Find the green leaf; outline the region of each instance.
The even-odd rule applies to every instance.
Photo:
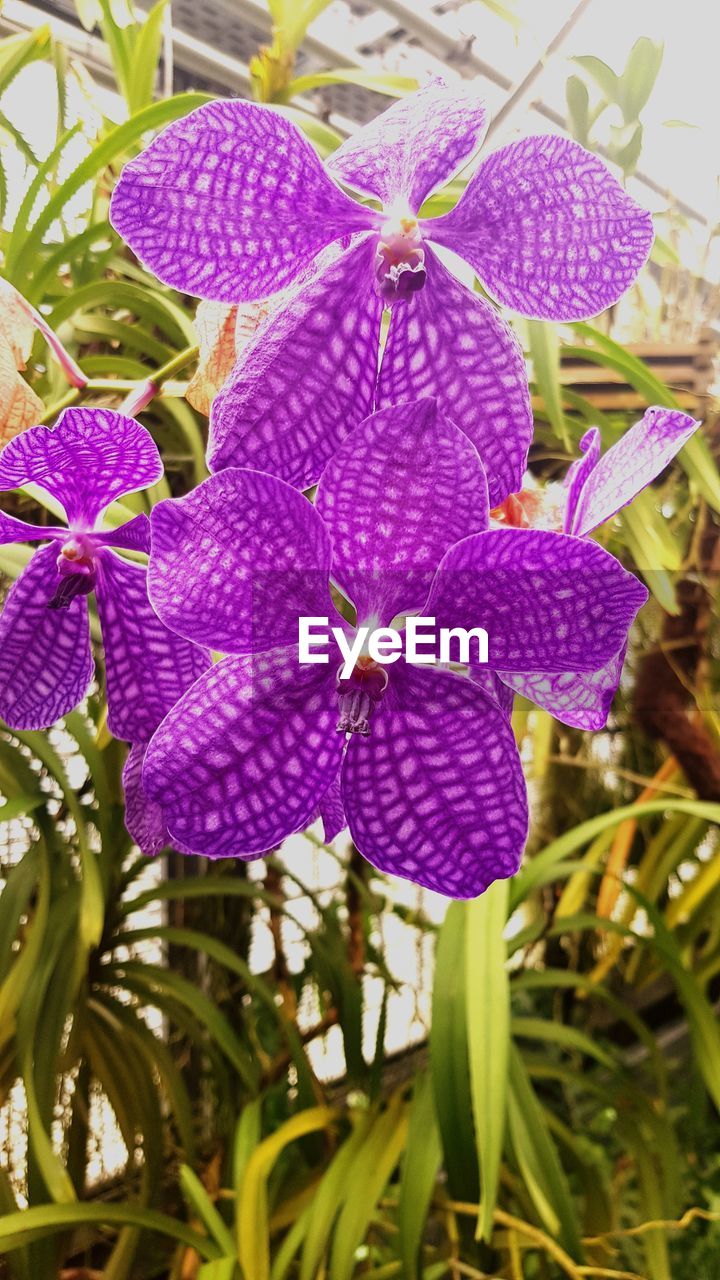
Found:
[[[223,1253],[233,1260],[236,1256],[235,1243],[231,1233],[198,1177],[188,1165],[181,1164],[179,1172],[180,1189],[191,1211],[199,1217],[211,1238],[215,1240]]]
[[[573,137],[583,145],[587,147],[589,128],[589,96],[585,82],[578,77],[573,75],[568,78],[566,85],[566,98],[570,131]]]
[[[507,950],[503,935],[507,918],[508,880],[498,880],[465,907],[465,926],[466,1010],[468,1033],[470,1082],[481,1183],[481,1210],[477,1225],[477,1236],[488,1242],[492,1236],[505,1128],[507,1101],[508,1059],[510,1044],[510,1003],[509,982],[506,968]]]
[[[210,96],[202,93],[183,93],[168,99],[153,103],[136,114],[129,120],[117,126],[98,143],[60,186],[40,212],[30,230],[15,227],[6,258],[6,275],[20,290],[26,278],[32,275],[41,252],[45,234],[57,219],[61,218],[66,206],[86,182],[90,181],[140,141],[146,133],[161,128],[170,121],[183,117],[195,108],[210,100]]]
[[[616,1069],[616,1064],[611,1054],[600,1047],[593,1038],[575,1027],[541,1018],[527,1017],[513,1017],[512,1022],[512,1034],[516,1037],[547,1041],[571,1052],[580,1053],[598,1062],[611,1071]]]
[[[633,129],[619,131],[611,126],[611,141],[609,149],[609,158],[621,168],[625,176],[632,174],[637,166],[642,149],[643,131],[643,125],[638,123]]]
[[[579,1226],[571,1192],[543,1113],[518,1050],[512,1045],[510,1056],[508,1115],[511,1144],[526,1187],[542,1223],[551,1235],[557,1235],[564,1248],[575,1258],[582,1258]]]
[[[619,98],[619,79],[615,72],[602,60],[592,55],[576,56],[572,60],[580,66],[589,74],[602,91],[610,103],[617,103]]]
[[[50,54],[52,43],[50,26],[43,24],[27,35],[21,34],[9,36],[0,41],[0,96],[5,92],[17,74],[30,63],[37,60],[45,60]]]
[[[352,1131],[339,1148],[321,1179],[310,1206],[306,1224],[300,1271],[300,1280],[315,1280],[320,1268],[321,1261],[329,1246],[333,1226],[339,1212],[352,1190],[352,1180],[355,1175],[355,1160],[367,1137],[372,1121],[372,1114],[368,1112],[356,1114],[351,1112]]]
[[[700,494],[716,512],[720,513],[720,476],[716,462],[707,440],[701,431],[697,431],[690,439],[678,455],[678,460]]]
[[[253,1062],[247,1048],[236,1034],[228,1020],[212,1002],[188,980],[177,974],[159,967],[134,961],[128,961],[116,966],[108,966],[108,972],[117,967],[129,989],[140,989],[151,1004],[153,1000],[162,1008],[163,997],[168,996],[190,1011],[199,1024],[206,1028],[215,1043],[235,1068],[249,1091],[255,1092],[257,1088],[257,1064]]]
[[[204,1260],[218,1257],[217,1244],[171,1216],[128,1203],[118,1204],[93,1203],[33,1206],[16,1214],[10,1214],[0,1219],[0,1246],[8,1251],[21,1247],[28,1242],[61,1232],[67,1232],[82,1226],[119,1226],[132,1225],[156,1232],[196,1250]]]
[[[20,795],[16,796],[0,805],[0,824],[10,822],[29,813],[42,806],[44,802],[44,796]]]
[[[619,83],[619,99],[625,118],[628,122],[637,120],[653,89],[662,63],[664,50],[662,42],[655,42],[642,35],[632,47]]]
[[[245,1276],[257,1280],[270,1280],[269,1236],[268,1177],[278,1157],[288,1144],[306,1135],[328,1128],[335,1120],[335,1112],[325,1107],[315,1107],[299,1113],[283,1124],[259,1145],[249,1159],[239,1194],[237,1210],[238,1232],[238,1253]]]
[[[97,24],[101,14],[101,9],[99,0],[75,0],[75,6],[81,23],[86,31],[91,32]]]
[[[628,819],[639,819],[651,815],[671,813],[686,814],[716,824],[720,823],[720,804],[715,803],[666,797],[661,799],[623,806],[611,811],[586,820],[554,840],[528,862],[513,880],[510,889],[510,913],[538,886],[543,883],[546,873],[552,875],[554,868],[567,857],[590,842],[603,831]]]
[[[420,1250],[431,1200],[442,1157],[442,1150],[435,1112],[430,1073],[426,1072],[416,1078],[410,1116],[406,1149],[404,1154],[398,1206],[398,1248],[403,1264],[403,1276],[408,1280],[420,1280]],[[300,1280],[311,1280],[309,1275]]]
[[[653,562],[659,558],[659,549],[657,541],[652,537],[652,528],[645,524],[641,513],[633,510],[634,503],[622,512],[620,517],[622,522],[625,541],[634,558],[637,568],[651,592],[666,613],[677,617],[680,611],[672,580],[663,568],[654,567]]]
[[[268,7],[272,16],[274,29],[282,47],[285,51],[291,52],[297,49],[303,40],[308,27],[323,10],[328,7],[330,0],[268,0]]]
[[[351,1280],[354,1272],[356,1251],[365,1237],[377,1203],[399,1160],[406,1142],[408,1124],[407,1107],[399,1090],[372,1126],[353,1164],[353,1186],[341,1209],[334,1235],[329,1270],[334,1280]]]
[[[132,73],[129,85],[128,106],[132,114],[148,105],[152,100],[162,46],[165,18],[168,0],[157,0],[137,33],[132,56]]]
[[[13,1033],[15,1015],[29,988],[44,947],[50,907],[50,871],[48,854],[44,840],[39,846],[39,890],[31,924],[25,936],[23,946],[8,975],[0,986],[0,1045],[4,1045]]]
[[[305,75],[290,82],[286,91],[289,98],[318,88],[334,84],[347,83],[357,85],[370,90],[393,97],[400,98],[417,90],[418,82],[417,78],[381,72],[368,72],[358,68],[344,68],[336,70]]]
[[[560,348],[557,330],[553,324],[544,321],[526,320],[528,339],[529,353],[532,360],[534,381],[543,401],[547,415],[555,434],[562,442],[567,450],[571,447],[562,406],[562,395],[560,379]]]
[[[430,1035],[430,1059],[436,1112],[450,1191],[455,1198],[477,1201],[479,1197],[479,1179],[475,1138],[470,1119],[473,1115],[469,1076],[466,994],[465,936],[466,918],[463,904],[451,902],[438,936],[433,991],[432,1020]]]
[[[197,1280],[235,1280],[237,1273],[237,1265],[235,1257],[226,1259],[221,1259],[206,1263],[201,1267],[197,1273]]]

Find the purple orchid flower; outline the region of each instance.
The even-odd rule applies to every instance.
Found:
[[[526,837],[527,807],[522,769],[509,722],[494,698],[454,669],[412,665],[403,656],[386,668],[361,655],[348,677],[341,671],[340,649],[331,650],[329,665],[300,663],[297,641],[300,617],[324,617],[350,637],[357,633],[332,604],[330,580],[354,603],[357,625],[385,626],[400,614],[421,610],[445,627],[486,627],[490,638],[489,668],[505,671],[596,670],[618,650],[647,592],[597,543],[550,532],[488,530],[488,497],[483,467],[472,443],[427,400],[378,412],[360,425],[327,466],[315,505],[280,479],[255,471],[230,468],[206,480],[188,497],[158,503],[151,516],[150,599],[166,624],[188,639],[230,654],[199,679],[166,718],[149,744],[143,775],[144,788],[175,840],[187,849],[211,856],[258,857],[323,813],[328,839],[347,822],[358,849],[373,865],[455,897],[473,896],[517,869]]]
[[[435,80],[350,137],[324,166],[297,127],[272,108],[241,101],[214,101],[172,124],[124,169],[111,201],[111,221],[142,261],[168,284],[206,299],[245,303],[291,289],[245,351],[212,409],[209,462],[214,472],[228,466],[262,468],[303,489],[314,483],[352,428],[376,408],[434,396],[442,412],[468,435],[485,462],[493,506],[519,487],[533,430],[523,352],[496,309],[455,279],[430,243],[464,257],[496,299],[526,316],[556,320],[586,319],[614,302],[632,284],[648,255],[653,235],[650,215],[635,204],[598,158],[566,138],[548,136],[530,137],[492,153],[477,169],[455,209],[439,218],[419,219],[421,203],[472,158],[484,135],[487,117],[483,102],[466,90]],[[348,197],[337,182],[382,202],[381,212]],[[377,373],[383,307],[391,307],[390,329]],[[339,256],[319,257],[328,245],[340,246]]]
[[[162,476],[162,461],[151,435],[137,422],[105,408],[72,408],[61,413],[55,428],[32,427],[8,443],[0,454],[0,489],[12,489],[35,482],[63,506],[70,527],[38,527],[0,513],[0,543],[39,541],[48,543],[37,551],[10,590],[0,620],[0,715],[9,727],[22,730],[43,729],[71,711],[84,698],[94,672],[87,603],[88,594],[95,592],[104,645],[109,729],[119,739],[145,744],[170,707],[209,664],[209,655],[166,629],[148,602],[146,567],[118,556],[112,548],[148,553],[150,526],[146,515],[140,514],[119,528],[103,532],[99,526],[104,509],[121,496],[156,483]]]
[[[581,458],[571,464],[565,479],[564,492],[551,485],[546,494],[531,492],[507,500],[502,515],[507,524],[554,524],[568,534],[584,539],[628,504],[665,469],[701,424],[682,412],[654,406],[602,456],[600,431],[592,426],[580,440]],[[578,729],[599,730],[606,724],[612,701],[618,686],[626,652],[625,644],[600,671],[520,674],[499,673],[506,690],[499,694],[506,708],[511,709],[513,691],[521,694],[550,712],[557,719]],[[485,685],[488,677],[482,670],[475,670],[472,675]]]

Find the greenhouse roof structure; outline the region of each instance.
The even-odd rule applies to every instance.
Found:
[[[656,212],[670,204],[699,227],[718,223],[717,154],[714,126],[712,41],[696,41],[707,9],[702,0],[688,0],[682,7],[658,6],[651,0],[542,0],[363,0],[334,0],[311,25],[296,60],[297,75],[340,66],[426,79],[432,73],[481,81],[493,116],[489,140],[494,146],[512,137],[519,127],[554,132],[566,127],[565,84],[573,68],[567,60],[590,52],[613,63],[621,43],[628,50],[641,34],[664,42],[663,66],[646,113],[642,163],[635,181],[646,190],[645,200]],[[271,25],[266,0],[172,0],[172,55],[167,86],[176,91],[191,87],[231,96],[249,93],[249,59],[270,39]],[[111,75],[101,40],[81,27],[74,0],[6,0],[0,22],[2,29],[28,29],[47,20],[100,80]],[[381,110],[388,99],[362,85],[338,84],[314,91],[305,104],[342,132],[349,132]],[[691,46],[696,70],[691,85],[685,76],[682,102],[676,101],[675,86],[687,64]],[[673,173],[675,188],[668,192],[668,174]]]

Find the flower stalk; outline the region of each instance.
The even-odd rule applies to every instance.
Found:
[[[49,407],[39,420],[41,424],[51,423],[62,410],[79,402],[83,391],[111,393],[126,392],[125,398],[118,410],[127,416],[134,416],[145,408],[160,392],[165,384],[198,356],[198,345],[193,345],[184,349],[158,369],[147,379],[137,381],[117,379],[86,379],[83,387],[76,386],[58,401]]]

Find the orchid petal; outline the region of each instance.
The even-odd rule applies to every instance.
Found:
[[[294,646],[263,653],[224,659],[199,679],[162,723],[149,745],[143,776],[147,795],[162,804],[168,830],[194,852],[214,857],[255,857],[278,845],[285,837],[308,826],[339,769],[344,742],[336,730],[338,714],[334,671],[326,666],[300,666]]]
[[[598,428],[592,427],[583,435],[579,445],[582,456],[571,463],[564,481],[567,492],[566,506],[563,521],[563,532],[572,533],[575,516],[584,487],[591,473],[597,465],[600,458],[601,448],[601,438]]]
[[[484,101],[467,86],[449,86],[439,78],[415,93],[397,102],[349,138],[328,160],[328,168],[343,182],[361,192],[377,197],[387,206],[400,197],[415,214],[427,196],[451,178],[479,148],[487,126],[487,113]]]
[[[559,136],[536,136],[523,139],[495,151],[481,163],[455,208],[445,215],[423,223],[423,235],[455,251],[472,266],[483,283],[500,302],[529,317],[561,321],[587,319],[611,305],[632,285],[649,254],[653,238],[652,216],[635,203],[601,160],[576,142]]]
[[[328,616],[334,612],[328,585],[332,551],[328,533],[316,510],[301,493],[276,478],[259,472],[230,469],[206,480],[185,498],[158,503],[152,513],[152,551],[149,567],[149,587],[152,604],[167,626],[190,639],[227,653],[258,651],[298,641],[298,616]]]
[[[386,624],[399,612],[420,609],[427,595],[432,576],[445,551],[457,540],[488,527],[487,485],[482,465],[470,440],[439,414],[435,400],[428,399],[379,411],[355,429],[328,464],[318,490],[316,506],[329,531],[333,546],[333,575],[355,605],[360,624],[374,615]]]
[[[588,534],[626,505],[661,473],[695,432],[700,424],[689,416],[678,411],[655,407],[647,410],[642,419],[602,456],[585,481],[573,519],[572,532],[578,536]]]
[[[319,815],[323,824],[324,843],[328,844],[347,827],[347,820],[343,806],[339,774],[337,774],[322,798],[319,805]]]
[[[94,538],[95,545],[108,546],[141,552],[149,555],[150,547],[150,523],[148,517],[145,513],[141,513],[117,528],[101,533],[95,533]]]
[[[448,551],[440,565],[422,614],[436,618],[436,627],[482,627],[488,632],[488,666],[501,673],[598,671],[622,648],[636,613],[648,598],[647,589],[612,556],[595,542],[548,531],[500,529],[467,537]]]
[[[147,856],[156,856],[169,846],[183,853],[189,853],[189,850],[171,837],[165,825],[162,806],[147,796],[142,781],[142,773],[147,750],[147,742],[133,744],[128,754],[122,774],[122,781],[125,800],[124,823],[127,830],[143,854]]]
[[[124,167],[111,201],[111,223],[147,267],[166,284],[203,298],[234,303],[264,298],[291,284],[323,247],[352,232],[373,226],[377,216],[346,196],[327,174],[315,151],[296,125],[269,107],[239,100],[210,102],[170,125],[137,157]]]
[[[51,545],[37,551],[8,593],[0,620],[0,717],[12,728],[22,730],[44,729],[75,708],[85,696],[94,672],[86,598],[77,596],[65,609],[49,608],[58,583],[57,548]]]
[[[594,731],[602,729],[606,724],[611,704],[619,683],[625,656],[626,646],[597,672],[534,673],[526,675],[500,672],[501,679],[509,688],[545,709],[555,718],[563,723],[583,730]]]
[[[96,598],[103,638],[108,706],[108,726],[114,737],[131,742],[147,741],[159,723],[182,695],[210,664],[209,654],[166,628],[151,607],[147,592],[147,573],[144,567],[122,559],[109,550],[97,557]]]
[[[67,408],[60,416],[54,428],[39,426],[27,430],[10,442],[0,453],[0,489],[16,488],[32,482],[43,488],[64,506],[70,526],[81,529],[92,529],[104,509],[118,497],[153,484],[161,478],[164,469],[157,448],[148,431],[138,423],[110,409],[94,408]]]
[[[375,245],[365,237],[297,292],[267,321],[258,337],[250,343],[212,407],[208,462],[214,472],[228,466],[253,467],[272,473],[301,489],[317,482],[326,463],[355,425],[372,412],[376,382],[382,302],[375,292],[373,272]]]
[[[423,289],[392,309],[390,329],[379,375],[378,403],[381,407],[429,396],[437,398],[439,412],[460,427],[473,443],[486,469],[491,506],[497,506],[508,494],[520,488],[532,434],[532,415],[523,353],[512,331],[493,307],[463,286],[428,248],[426,252],[427,283]]]
[[[56,526],[38,526],[19,520],[0,511],[0,544],[4,544],[20,542],[64,539],[69,536],[68,528]]]
[[[370,737],[350,741],[342,772],[343,800],[353,840],[364,857],[376,867],[452,897],[464,898],[478,896],[495,880],[517,872],[527,833],[527,804],[522,769],[509,722],[495,702],[470,681],[451,672],[432,669],[420,670],[400,662],[394,670],[386,698],[374,717]]]
[[[514,691],[500,677],[496,672],[483,665],[479,665],[472,663],[469,668],[469,678],[498,703],[508,719],[511,717],[514,703]]]

